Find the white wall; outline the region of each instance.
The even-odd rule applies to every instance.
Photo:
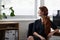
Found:
[[[18,39],[22,40],[26,40],[27,36],[28,28],[29,23],[31,23],[35,21],[33,20],[29,20],[31,21],[26,20],[28,21],[20,21],[19,24],[19,32],[20,36],[19,34],[20,38]]]

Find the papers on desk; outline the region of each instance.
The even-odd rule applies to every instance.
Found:
[[[60,30],[59,31],[60,33]]]
[[[5,40],[18,40],[18,30],[6,30],[5,33]]]

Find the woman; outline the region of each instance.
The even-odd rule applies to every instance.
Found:
[[[39,17],[40,15],[41,19],[35,21],[33,25],[33,36],[34,40],[48,40],[48,38],[52,36],[54,33],[58,32],[57,26],[52,22],[50,20],[48,16],[48,11],[47,7],[43,6],[38,8],[40,9],[39,12]],[[50,32],[50,28],[53,28],[55,30],[52,32]]]

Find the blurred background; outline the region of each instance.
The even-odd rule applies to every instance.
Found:
[[[0,0],[0,16],[2,15],[3,15],[4,12],[5,14],[5,16],[1,18],[1,16],[0,18],[0,22],[3,21],[7,21],[18,22],[19,24],[19,37],[20,35],[19,39],[22,40],[26,40],[27,39],[27,35],[28,27],[29,23],[31,23],[40,18],[38,15],[38,11],[40,6],[46,6],[48,8],[48,12],[49,12],[48,16],[50,16],[51,21],[52,21],[56,24],[59,29],[60,29],[60,0]],[[54,38],[58,38],[56,40],[59,40],[60,40],[58,37],[55,37],[51,38],[51,40],[55,40]],[[13,12],[15,16],[12,17],[10,14],[12,13]],[[13,9],[13,11],[12,11],[8,8],[12,7]]]

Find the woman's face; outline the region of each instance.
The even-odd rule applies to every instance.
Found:
[[[43,16],[44,12],[43,13],[40,9],[38,12],[39,16]]]

